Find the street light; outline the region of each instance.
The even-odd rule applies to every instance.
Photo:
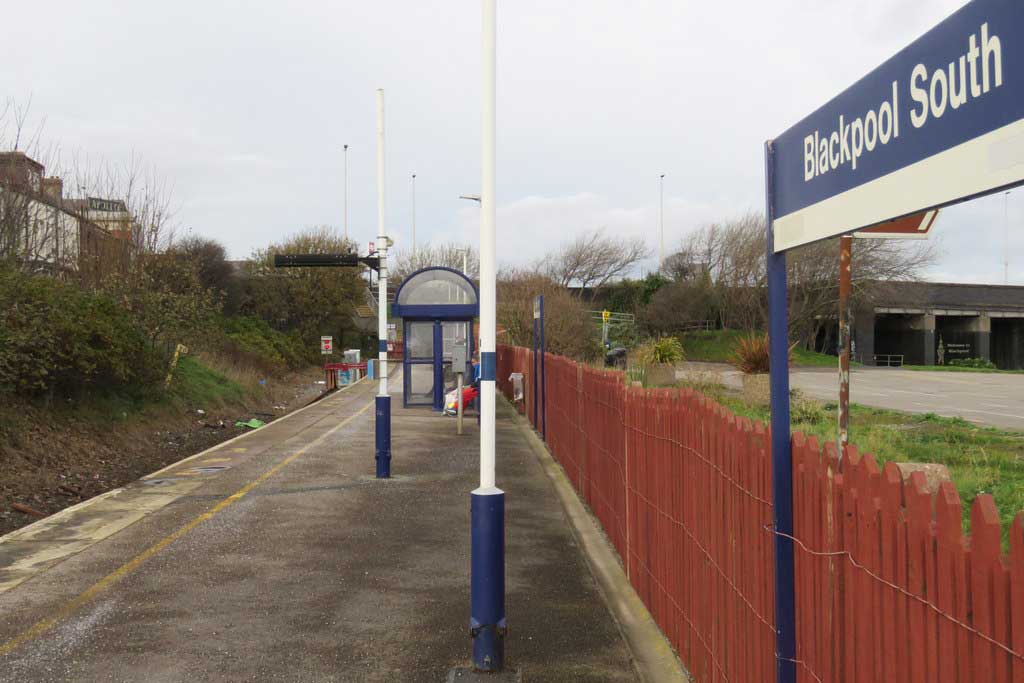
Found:
[[[348,151],[349,145],[345,143],[343,147],[344,153],[344,237],[347,242],[349,236],[348,225]]]
[[[471,492],[471,630],[473,641],[473,666],[480,671],[501,671],[504,665],[504,643],[506,630],[505,607],[505,493],[496,486],[495,392],[496,376],[496,14],[496,0],[482,0],[482,45],[481,178],[479,310],[480,332],[480,486]]]
[[[664,258],[664,179],[666,174],[662,173],[660,176],[660,233],[659,252],[658,267],[657,272],[661,275]]]
[[[414,172],[411,176],[412,190],[412,251],[414,259],[416,254],[416,176]]]
[[[378,360],[380,373],[378,393],[375,399],[375,443],[376,477],[380,479],[390,478],[391,445],[391,411],[387,372],[387,285],[388,281],[387,254],[391,241],[385,231],[385,108],[384,89],[377,89],[377,177],[378,233],[376,244],[379,259],[378,274]]]

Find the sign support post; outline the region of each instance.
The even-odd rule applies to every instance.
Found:
[[[1024,184],[1024,26],[1024,14],[1018,1],[972,0],[821,107],[766,144],[766,220],[770,355],[772,488],[774,523],[777,682],[794,683],[796,667],[792,457],[789,404],[786,274],[786,250],[878,226],[864,238],[885,233],[926,233],[930,218],[908,217]],[[882,223],[899,219],[910,221],[909,229]],[[960,63],[959,91],[953,89],[956,63]]]
[[[844,446],[848,443],[849,433],[849,402],[851,346],[849,303],[852,285],[852,235],[840,236],[839,275],[839,387],[838,418],[838,436],[837,451],[840,458],[842,458]]]
[[[540,338],[539,342],[540,352],[540,366],[541,400],[541,434],[544,441],[546,441],[546,375],[545,360],[546,352],[545,329],[544,295],[539,295],[539,320]]]
[[[484,671],[500,671],[504,668],[505,612],[505,556],[504,529],[505,494],[496,486],[495,463],[496,298],[496,0],[482,0],[482,168],[480,225],[480,398],[481,402],[480,455],[480,486],[471,493],[471,605],[470,632],[473,640],[472,657],[474,669]]]
[[[385,177],[385,124],[384,93],[383,89],[377,89],[377,183],[378,205],[378,255],[379,259],[378,282],[378,357],[380,368],[380,375],[378,393],[375,400],[375,442],[376,478],[381,479],[390,478],[391,444],[391,417],[390,396],[388,391],[387,348],[387,290],[388,276],[386,264],[387,252],[390,241],[386,234],[384,215]]]
[[[773,142],[766,143],[766,218],[767,274],[769,316],[770,412],[771,463],[774,536],[776,652],[777,683],[795,683],[796,640],[795,635],[795,571],[792,539],[793,529],[792,461],[790,427],[788,310],[786,253],[774,251],[774,199]]]
[[[529,383],[534,385],[534,401],[532,401],[532,407],[534,407],[534,430],[540,426],[540,418],[538,408],[540,402],[541,388],[541,360],[538,356],[538,348],[540,348],[541,328],[541,297],[537,295],[534,299],[534,345],[534,373],[529,379]]]

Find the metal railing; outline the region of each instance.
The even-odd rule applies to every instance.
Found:
[[[874,354],[873,356],[874,362],[876,366],[893,367],[901,367],[904,363],[904,355],[900,354]]]

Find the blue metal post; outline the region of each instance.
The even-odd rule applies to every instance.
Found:
[[[505,618],[504,531],[504,493],[497,489],[486,490],[478,489],[471,493],[471,617],[470,626],[473,639],[473,663],[475,668],[482,671],[500,671],[503,667],[506,624]]]
[[[772,485],[774,524],[775,599],[777,683],[795,683],[796,678],[794,569],[793,526],[792,456],[791,449],[788,357],[789,353],[786,252],[775,253],[773,228],[774,202],[773,146],[770,140],[766,145],[766,228],[768,303],[769,319],[768,324],[770,364]]]
[[[375,431],[376,447],[376,478],[381,479],[390,478],[391,450],[391,423],[390,396],[378,396],[375,399],[376,427]]]
[[[541,431],[542,437],[546,442],[546,383],[545,360],[546,347],[545,342],[545,330],[544,295],[539,295],[539,308],[540,312],[539,323],[539,342],[540,364],[540,383],[541,387],[540,391]]]

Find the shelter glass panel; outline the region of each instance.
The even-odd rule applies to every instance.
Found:
[[[409,322],[409,337],[406,341],[406,352],[410,359],[432,360],[434,356],[433,349],[433,322]]]
[[[405,398],[408,405],[433,405],[434,372],[432,364],[413,364],[408,367],[408,380],[405,389],[407,393]]]
[[[447,270],[439,269],[432,269],[418,273],[403,283],[397,302],[400,305],[436,305],[459,304],[477,304],[476,294],[472,287],[461,274]]]

